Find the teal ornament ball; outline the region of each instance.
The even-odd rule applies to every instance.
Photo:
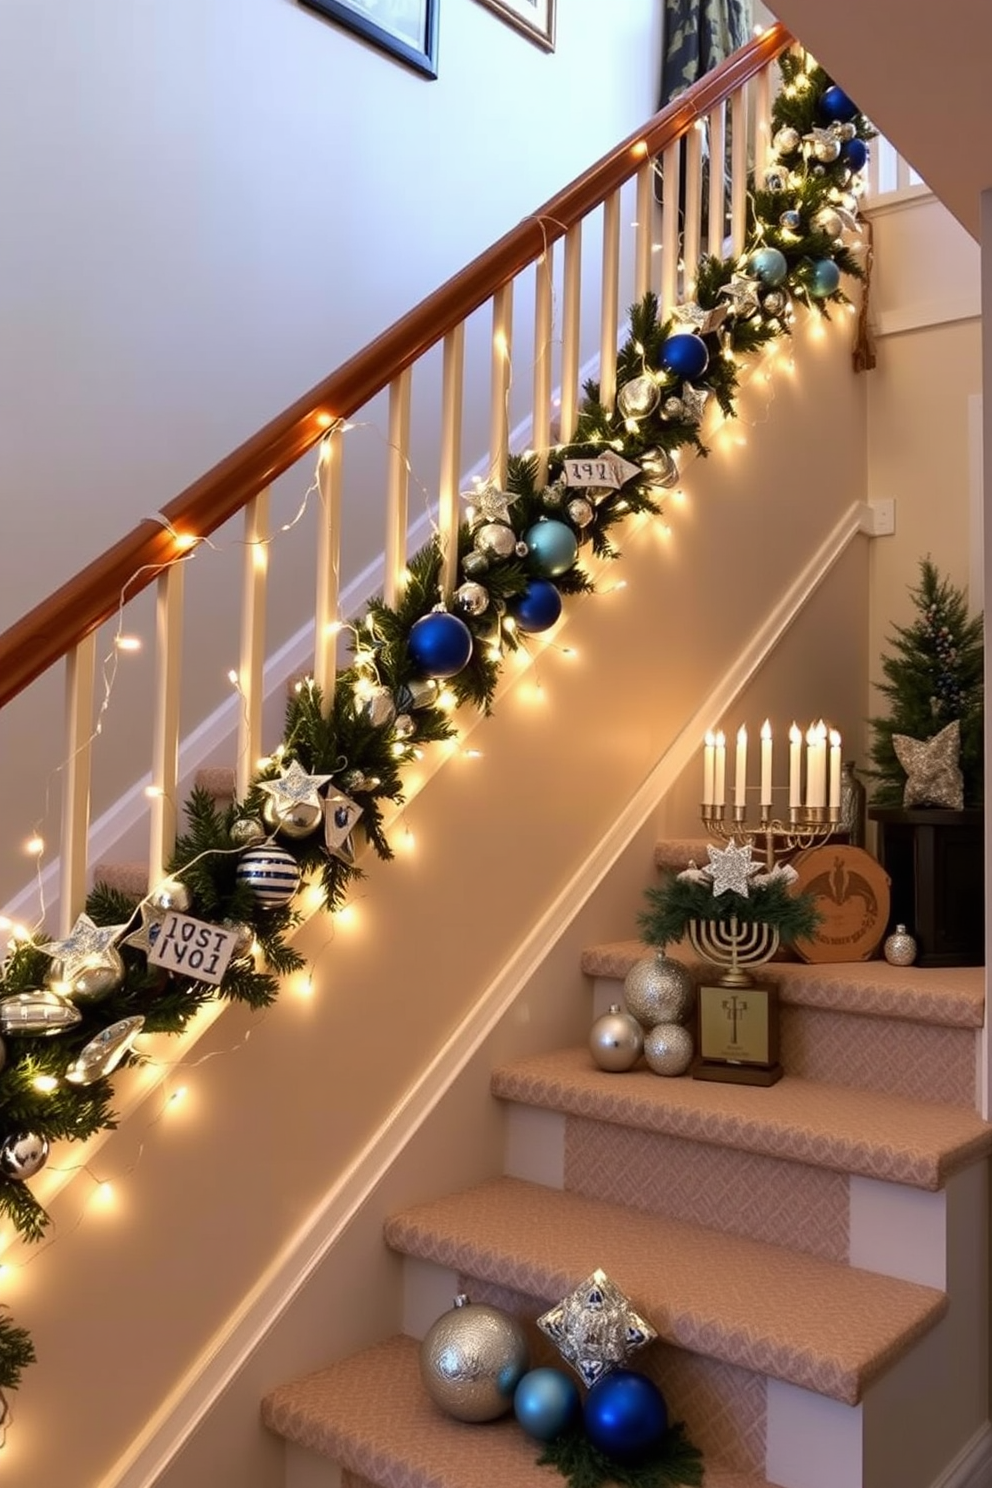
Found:
[[[840,281],[840,272],[835,262],[829,259],[814,261],[810,275],[809,286],[810,294],[815,298],[827,298],[838,289]]]
[[[301,879],[301,870],[291,853],[275,845],[268,844],[248,849],[237,862],[236,876],[238,883],[248,887],[260,908],[275,908],[288,904],[298,890]]]
[[[750,267],[755,276],[768,286],[775,286],[784,282],[788,273],[787,260],[780,250],[770,247],[766,247],[756,251],[750,258]]]
[[[546,579],[531,579],[522,594],[507,600],[507,609],[520,630],[527,633],[539,633],[552,627],[560,616],[562,609],[561,595],[553,583]]]
[[[573,529],[565,523],[551,519],[536,523],[528,529],[524,536],[532,561],[542,575],[553,577],[564,573],[574,564],[578,550],[578,544]]]
[[[660,355],[661,365],[669,372],[685,380],[693,380],[702,375],[708,366],[709,354],[705,343],[701,337],[691,332],[676,332],[668,337],[662,347]]]
[[[527,1372],[520,1381],[514,1394],[513,1407],[516,1420],[527,1435],[539,1441],[551,1441],[576,1424],[581,1414],[581,1403],[578,1389],[573,1379],[560,1370],[548,1367],[543,1367]]]
[[[408,651],[417,669],[428,677],[443,679],[453,677],[467,665],[472,653],[473,641],[471,632],[462,619],[449,613],[438,611],[422,617],[412,626],[408,640]]]

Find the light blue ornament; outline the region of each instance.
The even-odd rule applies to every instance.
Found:
[[[840,281],[840,272],[835,262],[830,259],[816,260],[812,266],[809,284],[809,292],[815,298],[827,298],[838,289]]]
[[[565,523],[554,520],[545,520],[535,524],[525,533],[524,538],[533,561],[542,574],[552,577],[565,573],[574,563],[578,550],[578,544],[573,530]]]
[[[765,247],[753,253],[749,261],[751,270],[766,286],[777,286],[786,279],[788,272],[787,260],[780,250],[772,247]]]
[[[513,1406],[516,1419],[524,1431],[538,1441],[552,1441],[578,1421],[581,1405],[579,1391],[573,1379],[560,1370],[544,1367],[529,1371],[519,1382],[514,1395]]]

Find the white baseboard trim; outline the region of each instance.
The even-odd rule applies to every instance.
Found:
[[[992,1425],[986,1423],[974,1436],[957,1457],[933,1484],[931,1488],[992,1488]]]

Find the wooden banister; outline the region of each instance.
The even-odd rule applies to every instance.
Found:
[[[179,552],[175,534],[207,537],[312,448],[338,419],[348,418],[624,183],[639,162],[660,154],[790,45],[792,37],[777,23],[700,81],[525,220],[163,508],[167,526],[149,517],[0,636],[0,708],[116,612],[123,592],[130,597],[144,589]]]

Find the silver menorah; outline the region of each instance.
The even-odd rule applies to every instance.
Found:
[[[774,955],[779,945],[778,929],[766,924],[751,922],[741,923],[735,915],[728,920],[690,920],[688,928],[688,936],[693,949],[703,958],[724,969],[719,985],[729,987],[753,986],[753,979],[744,968],[765,963]]]

